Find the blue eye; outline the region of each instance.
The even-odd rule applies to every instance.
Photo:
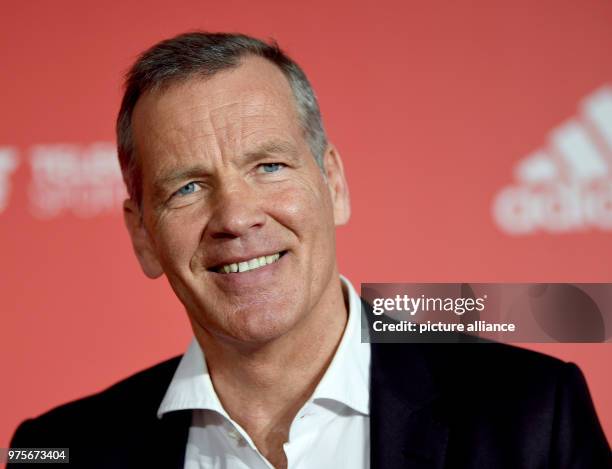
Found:
[[[191,194],[198,191],[200,189],[198,185],[194,182],[190,182],[184,186],[179,189],[176,193],[178,195],[183,196]]]
[[[276,172],[281,169],[284,165],[280,163],[265,163],[260,166],[262,167],[264,172],[267,173],[271,173]]]

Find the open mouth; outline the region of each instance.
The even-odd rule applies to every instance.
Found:
[[[276,262],[288,252],[286,251],[281,251],[274,254],[257,257],[247,260],[235,263],[225,264],[216,266],[209,269],[214,272],[223,274],[242,273],[260,268]]]

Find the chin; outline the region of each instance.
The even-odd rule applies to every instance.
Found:
[[[295,306],[284,305],[272,308],[269,307],[265,308],[260,307],[250,308],[246,308],[236,311],[232,314],[230,330],[230,336],[237,341],[254,344],[258,343],[263,344],[274,340],[283,336],[293,330],[299,321],[299,316]]]

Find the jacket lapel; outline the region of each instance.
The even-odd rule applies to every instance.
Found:
[[[448,426],[441,417],[444,413],[440,412],[441,400],[423,353],[424,344],[387,344],[371,343],[371,411],[370,415],[371,465],[372,469],[383,468],[419,468],[438,469],[443,467],[444,463],[448,436]]]

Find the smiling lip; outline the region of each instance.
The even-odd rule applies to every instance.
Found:
[[[287,269],[290,256],[290,251],[279,251],[282,253],[276,261],[262,267],[251,269],[243,272],[227,273],[209,270],[213,282],[224,294],[240,296],[253,294],[259,297],[264,290],[277,287],[280,282],[289,276]]]
[[[278,261],[287,251],[278,251],[273,253],[261,255],[237,258],[232,259],[216,265],[207,270],[217,273],[224,274],[242,273],[249,272],[274,263]]]

